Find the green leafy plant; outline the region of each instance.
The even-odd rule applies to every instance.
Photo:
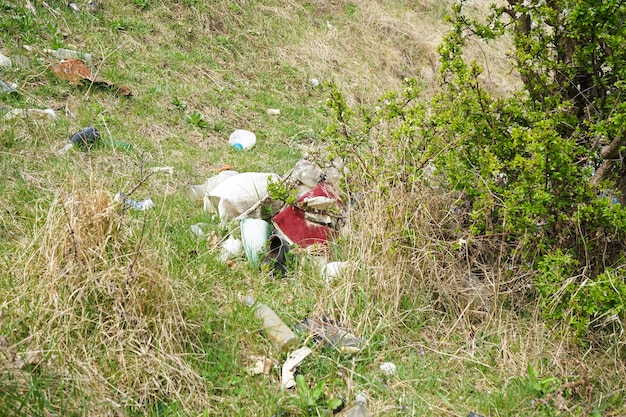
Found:
[[[404,91],[386,93],[373,110],[351,109],[334,85],[330,85],[329,106],[334,117],[325,132],[339,155],[347,159],[350,170],[363,175],[371,186],[384,194],[393,189],[410,191],[411,184],[428,181],[455,193],[464,217],[457,216],[465,234],[493,243],[500,242],[510,248],[509,256],[521,256],[524,260],[523,268],[544,273],[536,282],[548,316],[578,323],[577,334],[593,330],[590,320],[581,318],[589,311],[600,317],[617,314],[615,323],[623,322],[625,309],[615,306],[624,302],[617,296],[606,304],[598,295],[591,305],[581,306],[561,291],[556,293],[567,298],[560,302],[545,299],[549,290],[572,284],[572,288],[603,288],[607,271],[622,270],[626,246],[626,210],[624,195],[626,188],[626,164],[620,151],[626,144],[623,122],[626,118],[626,103],[622,103],[626,74],[622,67],[626,55],[619,46],[626,36],[620,17],[626,12],[626,6],[617,1],[601,2],[559,1],[553,2],[509,0],[506,5],[492,6],[487,22],[473,19],[464,13],[464,2],[457,3],[450,18],[452,28],[440,45],[442,92],[429,101],[428,112],[418,100],[420,89],[417,80],[405,80]],[[508,96],[492,95],[484,85],[482,66],[465,56],[469,40],[489,42],[506,34],[513,39],[512,65],[519,71],[524,89]],[[550,263],[563,254],[571,258],[566,270],[548,272],[542,260]],[[625,282],[624,274],[617,274],[611,281],[617,289]],[[436,176],[424,170],[431,166]]]
[[[204,128],[208,126],[208,121],[207,123],[204,119],[203,121],[203,115],[196,110],[194,112],[190,114],[185,117],[186,121],[193,126],[199,128]]]
[[[297,193],[297,189],[291,186],[285,181],[279,179],[274,181],[271,177],[268,178],[267,189],[270,196],[273,200],[286,202],[284,203],[289,204],[295,204],[298,198]]]
[[[338,410],[342,406],[343,402],[341,399],[333,397],[328,399],[326,383],[323,381],[318,382],[312,389],[307,384],[303,375],[297,375],[295,379],[297,388],[300,408],[305,415],[318,416],[322,411],[322,415],[331,415],[334,410]]]

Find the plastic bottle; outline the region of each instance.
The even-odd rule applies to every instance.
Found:
[[[255,309],[255,316],[263,320],[264,332],[269,339],[276,350],[281,353],[297,345],[298,343],[298,337],[280,318],[269,306],[261,303],[257,303],[253,296],[246,296],[244,300],[245,304]]]
[[[59,59],[68,59],[72,58],[84,60],[88,65],[92,60],[92,55],[88,53],[85,53],[78,51],[61,48],[54,50],[48,49],[44,49],[44,53],[51,55]]]
[[[343,416],[346,417],[369,417],[370,414],[367,408],[367,401],[366,397],[360,394],[357,394],[355,400],[355,405],[348,409]]]
[[[242,129],[238,129],[233,131],[229,137],[229,142],[233,149],[238,150],[246,150],[252,148],[256,143],[256,136],[253,132],[246,130]]]
[[[12,63],[9,57],[5,56],[4,54],[0,53],[0,67],[9,68],[13,67],[12,66]]]

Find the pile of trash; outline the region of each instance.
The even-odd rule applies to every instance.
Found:
[[[269,172],[238,172],[227,166],[202,184],[190,185],[187,190],[187,196],[207,212],[218,217],[221,225],[232,231],[221,239],[219,259],[224,263],[244,256],[252,266],[267,264],[278,276],[283,276],[287,271],[286,255],[292,248],[297,247],[319,255],[324,259],[329,253],[330,242],[338,236],[344,224],[346,206],[341,199],[338,185],[341,178],[342,161],[335,161],[323,169],[313,162],[302,158],[287,174],[281,175]],[[336,276],[345,263],[320,261],[320,269],[324,275]],[[270,191],[273,186],[289,190],[292,197],[289,203],[273,198]],[[206,235],[207,224],[198,223],[190,226],[192,231],[199,239]]]

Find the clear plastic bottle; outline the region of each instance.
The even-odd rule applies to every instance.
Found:
[[[252,148],[256,143],[256,136],[253,132],[246,130],[242,129],[238,129],[233,131],[229,137],[229,142],[233,149],[238,150],[246,150]]]
[[[264,332],[269,339],[276,350],[281,353],[297,345],[298,343],[298,337],[280,318],[270,307],[262,303],[257,303],[254,297],[250,296],[247,296],[243,299],[245,304],[255,309],[255,316],[263,320]]]
[[[369,417],[370,414],[367,408],[367,398],[361,394],[357,394],[355,400],[355,405],[348,409],[342,417]]]
[[[74,58],[84,60],[88,64],[90,64],[92,60],[92,55],[88,53],[85,53],[78,51],[61,48],[54,50],[48,49],[44,49],[44,53],[51,55],[59,59],[67,59]]]

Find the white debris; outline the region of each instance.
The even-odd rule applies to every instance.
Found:
[[[286,389],[292,388],[296,386],[295,377],[295,372],[298,365],[300,365],[307,356],[313,352],[309,347],[305,346],[290,353],[282,367],[281,388]]]
[[[387,376],[391,376],[395,375],[396,371],[396,365],[392,362],[386,362],[380,365],[380,367],[381,371]]]

